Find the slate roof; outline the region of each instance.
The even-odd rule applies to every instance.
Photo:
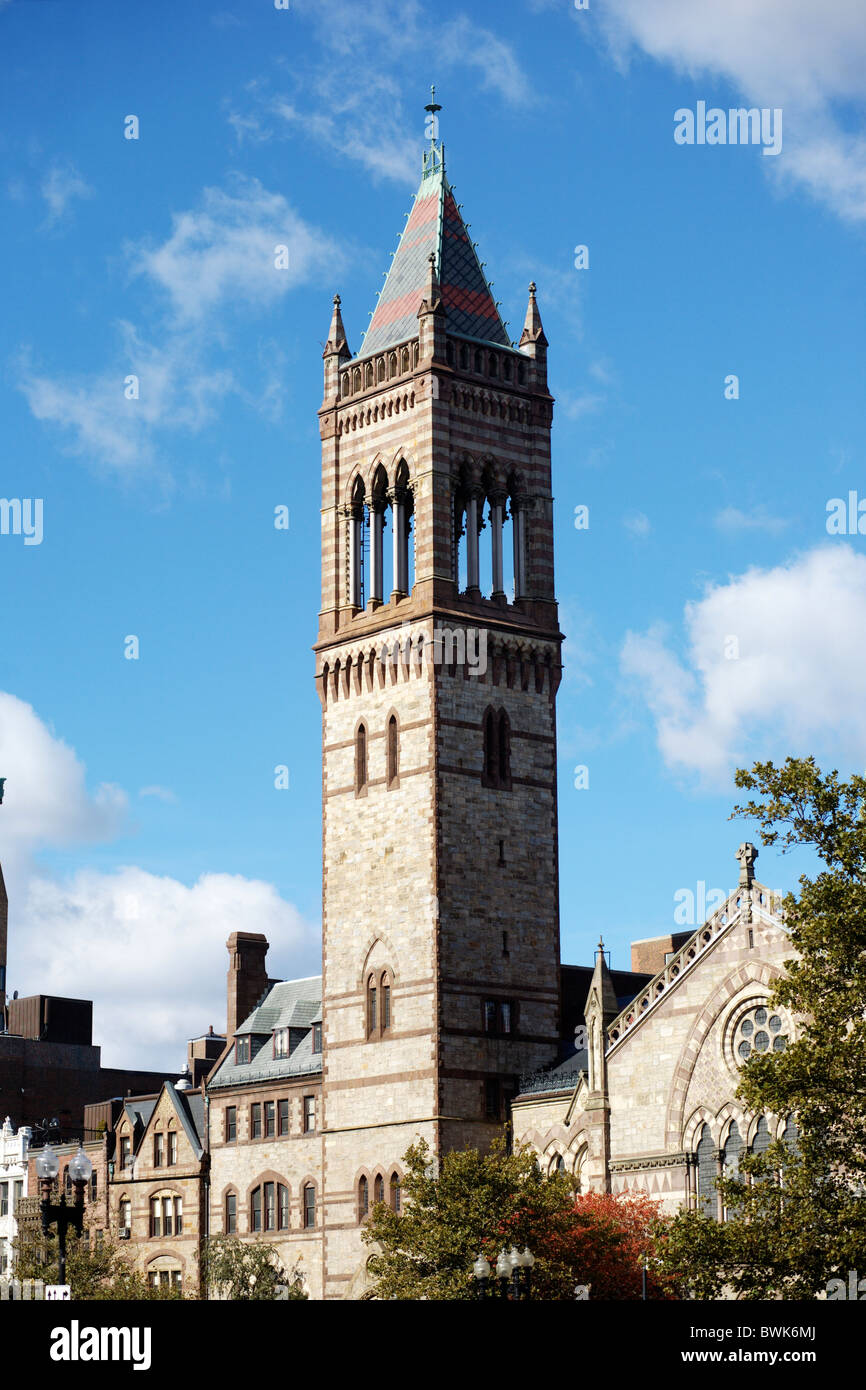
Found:
[[[281,982],[272,986],[263,999],[238,1029],[237,1035],[250,1035],[252,1042],[252,1061],[238,1064],[233,1049],[211,1076],[207,1084],[208,1090],[229,1086],[317,1074],[321,1071],[322,1056],[312,1051],[312,1024],[321,1021],[321,975],[300,980]],[[288,1057],[275,1058],[272,1054],[271,1038],[274,1030],[283,1027],[310,1030]]]
[[[363,358],[418,335],[417,313],[424,295],[430,253],[435,253],[435,262],[446,319],[446,332],[508,347],[512,345],[445,174],[444,153],[441,147],[425,152],[422,181],[357,358]]]

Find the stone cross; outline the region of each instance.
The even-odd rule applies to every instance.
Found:
[[[754,844],[745,842],[739,846],[736,856],[740,863],[740,869],[739,886],[749,887],[754,879],[754,863],[758,856],[758,851]]]

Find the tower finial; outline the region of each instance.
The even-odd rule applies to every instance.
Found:
[[[425,135],[430,141],[429,149],[424,151],[422,159],[422,167],[425,175],[436,171],[444,162],[444,151],[440,141],[437,152],[437,141],[439,141],[439,128],[438,113],[443,108],[435,99],[435,85],[431,85],[431,100],[426,104],[424,109],[428,113],[425,125]]]

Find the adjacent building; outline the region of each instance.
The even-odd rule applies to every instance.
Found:
[[[11,1278],[14,1258],[14,1244],[18,1228],[19,1204],[27,1197],[30,1190],[28,1179],[28,1150],[31,1133],[28,1127],[23,1126],[16,1131],[8,1115],[0,1131],[0,1278]]]

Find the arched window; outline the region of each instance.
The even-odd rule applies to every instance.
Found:
[[[704,1125],[701,1131],[701,1136],[696,1149],[697,1160],[698,1198],[698,1210],[714,1220],[717,1216],[718,1204],[716,1183],[717,1175],[716,1150],[709,1127]]]
[[[355,608],[363,608],[365,603],[364,544],[365,530],[365,491],[362,479],[357,476],[352,491],[352,499],[347,518],[349,562],[349,604]]]
[[[362,1176],[359,1181],[358,1188],[358,1218],[359,1222],[363,1222],[366,1218],[369,1212],[369,1184],[366,1176]]]
[[[250,1201],[250,1231],[259,1233],[262,1229],[262,1188],[259,1186],[252,1191]]]
[[[375,976],[371,975],[368,979],[367,986],[367,1035],[369,1039],[378,1035],[378,996]]]
[[[738,1179],[740,1159],[743,1147],[743,1142],[736,1121],[732,1121],[723,1150],[723,1157],[724,1177]],[[723,1213],[726,1221],[731,1213],[730,1209],[726,1206]]]
[[[798,1151],[799,1131],[798,1127],[793,1117],[788,1117],[784,1130],[781,1137],[790,1153],[794,1154]]]
[[[413,496],[409,481],[409,470],[405,460],[401,459],[397,467],[394,486],[390,496],[392,515],[393,567],[393,592],[400,597],[411,593],[414,576],[414,548],[410,541],[412,530]]]
[[[368,1040],[381,1039],[389,1034],[392,1026],[392,974],[388,968],[375,974],[370,974],[367,979],[366,990],[366,1022],[367,1036]]]
[[[586,1189],[586,1185],[583,1171],[586,1162],[587,1154],[587,1146],[585,1145],[580,1148],[575,1158],[573,1168],[573,1172],[576,1185],[576,1193],[583,1193]]]
[[[488,710],[485,716],[484,725],[484,760],[486,781],[488,785],[496,785],[497,775],[497,755],[496,718],[492,710]]]
[[[367,732],[365,726],[362,722],[357,729],[355,741],[355,785],[356,795],[366,791],[368,778],[367,763]]]
[[[401,1181],[399,1173],[395,1172],[392,1173],[390,1180],[389,1204],[393,1212],[399,1215],[401,1211]]]
[[[488,709],[484,718],[484,784],[490,787],[509,789],[511,780],[510,759],[510,723],[507,713],[503,709],[497,712]]]
[[[374,1187],[374,1202],[377,1204],[384,1202],[384,1180],[381,1174],[377,1174],[375,1178]]]
[[[758,1121],[755,1133],[752,1141],[751,1148],[752,1153],[759,1154],[764,1153],[771,1143],[771,1137],[768,1125],[764,1116],[761,1116]]]
[[[387,782],[389,787],[397,783],[399,772],[399,736],[398,725],[396,716],[392,714],[388,720],[387,737]]]
[[[303,1188],[303,1224],[305,1229],[311,1229],[316,1227],[316,1196],[315,1187],[311,1184],[306,1184]]]
[[[499,713],[498,730],[498,776],[500,785],[504,785],[508,782],[510,775],[510,727],[507,713],[503,710]]]
[[[237,1230],[237,1194],[232,1191],[226,1193],[224,1204],[224,1232],[227,1234],[236,1234]]]

